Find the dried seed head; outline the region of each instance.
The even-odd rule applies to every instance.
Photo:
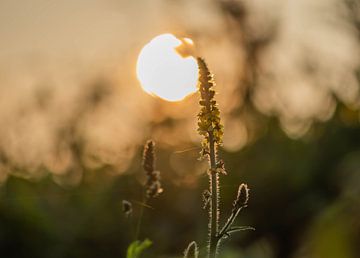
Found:
[[[148,140],[145,145],[144,147],[143,156],[143,167],[146,173],[147,178],[145,186],[146,188],[146,197],[149,198],[153,198],[157,196],[161,193],[163,192],[160,181],[160,172],[155,170],[155,145],[154,141],[150,140]]]
[[[143,156],[143,166],[144,170],[148,173],[152,173],[155,169],[155,153],[154,151],[155,145],[154,141],[150,140],[148,140],[145,145],[144,147]]]
[[[220,121],[220,112],[216,100],[214,99],[215,93],[213,86],[215,85],[215,81],[213,80],[213,76],[208,68],[207,64],[205,62],[203,58],[197,58],[197,61],[199,69],[199,90],[201,97],[199,103],[201,107],[200,111],[198,115],[198,133],[204,137],[202,144],[203,148],[202,155],[206,155],[209,151],[209,147],[210,135],[211,134],[214,141],[218,146],[222,143],[223,131],[223,127]]]
[[[159,194],[163,192],[163,188],[162,190],[160,181],[154,181],[153,183],[149,185],[146,192],[147,196],[147,198],[154,198],[158,196]]]
[[[249,189],[247,185],[248,184],[240,184],[239,188],[238,189],[237,197],[233,204],[233,208],[236,209],[238,209],[247,205],[249,197]]]
[[[123,200],[122,203],[122,210],[127,217],[131,215],[133,210],[132,209],[132,205],[129,201],[125,200]]]

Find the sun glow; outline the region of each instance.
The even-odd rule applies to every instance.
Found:
[[[152,39],[149,43],[144,46],[139,55],[137,62],[137,76],[144,91],[154,96],[159,97],[168,101],[179,101],[183,99],[187,96],[197,91],[197,86],[198,70],[195,58],[191,56],[193,48],[193,42],[187,38],[178,39],[173,34],[162,34]]]

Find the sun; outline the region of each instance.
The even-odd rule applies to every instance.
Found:
[[[194,43],[190,39],[186,38],[179,39],[171,34],[163,34],[154,38],[142,48],[137,61],[137,76],[144,91],[154,96],[156,96],[168,101],[179,101],[183,99],[187,96],[197,91],[198,68],[195,58],[189,54]]]

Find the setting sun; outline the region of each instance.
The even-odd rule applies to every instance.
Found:
[[[179,39],[171,34],[162,34],[152,39],[149,43],[144,46],[139,55],[137,62],[137,76],[144,91],[154,96],[159,97],[168,101],[179,101],[183,99],[187,96],[197,91],[197,64],[195,59],[187,53],[184,54],[184,48],[189,50],[189,49],[193,44],[191,40],[187,38]]]

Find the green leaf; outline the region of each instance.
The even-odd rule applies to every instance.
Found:
[[[234,233],[240,231],[251,230],[255,230],[255,228],[248,226],[238,226],[234,227],[231,227],[231,228],[227,230],[225,234],[229,234],[228,235],[232,233]]]
[[[127,258],[139,258],[142,252],[146,249],[150,247],[152,243],[149,239],[146,239],[142,242],[138,240],[132,242],[129,246],[127,250]]]

